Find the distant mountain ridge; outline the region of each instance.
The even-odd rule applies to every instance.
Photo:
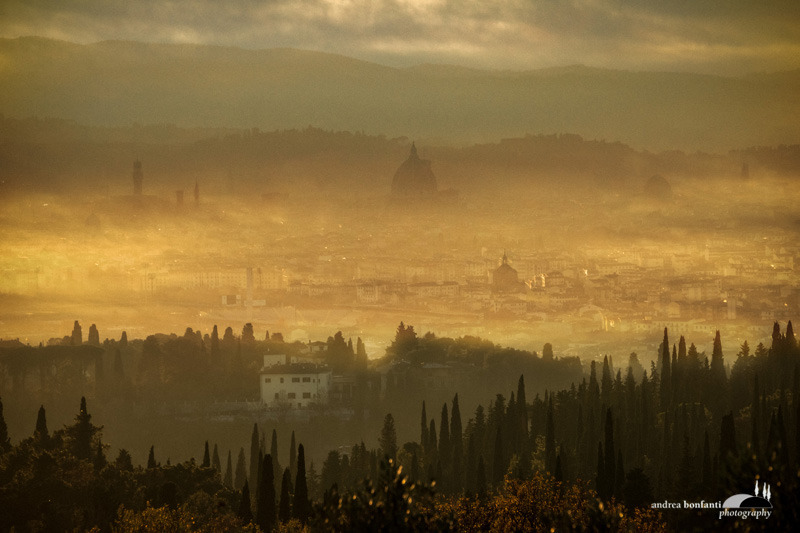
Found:
[[[486,71],[446,65],[423,65],[407,68],[395,68],[328,53],[290,49],[251,50],[213,46],[107,41],[86,45],[31,37],[0,40],[0,113],[15,117],[57,117],[92,125],[116,126],[159,123],[175,124],[182,127],[216,127],[278,129],[312,127],[458,142],[483,142],[524,135],[569,132],[588,138],[612,140],[651,150],[671,149],[721,151],[747,146],[797,143],[800,138],[800,100],[796,97],[800,81],[800,70],[735,78],[682,73],[614,71],[580,66],[571,66],[530,71]]]

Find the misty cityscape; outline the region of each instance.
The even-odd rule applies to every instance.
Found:
[[[800,316],[800,227],[799,26],[797,6],[781,2],[782,15],[743,5],[713,13],[694,7],[613,8],[582,1],[527,8],[506,1],[486,10],[432,2],[358,6],[358,2],[239,3],[231,11],[197,0],[193,20],[169,7],[104,9],[98,5],[31,7],[13,1],[0,9],[0,397],[0,531],[623,531],[788,530],[800,522],[800,350],[791,324]],[[138,23],[152,21],[150,38],[137,33]],[[563,25],[570,16],[586,34]]]

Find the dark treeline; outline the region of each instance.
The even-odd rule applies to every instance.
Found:
[[[38,410],[33,435],[13,446],[8,438],[0,401],[0,510],[0,528],[4,531],[64,531],[83,530],[125,532],[146,531],[261,532],[276,531],[448,531],[504,529],[548,530],[553,527],[583,530],[664,531],[654,512],[627,509],[613,502],[603,505],[586,485],[566,484],[541,473],[529,474],[525,480],[507,478],[504,483],[495,482],[491,492],[482,476],[477,481],[482,488],[476,496],[455,494],[455,485],[443,492],[434,481],[425,482],[422,473],[412,469],[408,474],[400,464],[409,445],[398,451],[391,413],[386,416],[377,449],[367,450],[363,442],[344,454],[331,450],[320,475],[312,464],[307,468],[303,445],[292,436],[289,450],[280,453],[276,431],[269,437],[255,424],[248,457],[243,446],[234,460],[230,450],[223,464],[217,445],[204,444],[201,463],[192,458],[179,464],[160,460],[155,446],[150,447],[146,465],[134,465],[127,450],[121,449],[113,461],[107,456],[102,427],[94,424],[83,397],[73,423],[53,432],[49,430],[44,405]]]
[[[776,514],[769,526],[798,524],[797,497],[800,456],[800,354],[790,321],[783,334],[776,322],[769,349],[760,343],[752,353],[746,341],[739,349],[733,366],[726,363],[720,337],[717,332],[710,358],[683,338],[671,343],[666,329],[658,362],[645,372],[633,353],[627,368],[613,369],[607,356],[601,366],[592,362],[590,376],[566,389],[546,393],[528,400],[524,375],[508,397],[500,394],[486,407],[480,405],[464,424],[457,394],[440,409],[422,402],[418,440],[382,446],[382,453],[396,459],[413,480],[435,480],[442,494],[481,494],[502,489],[509,479],[528,480],[534,471],[551,475],[558,481],[589,482],[601,499],[622,502],[630,509],[646,507],[657,501],[720,501],[749,489],[756,478],[779,488],[772,501]],[[333,450],[323,465],[322,486],[352,487],[354,479],[368,474],[363,446],[355,446],[349,458]],[[718,517],[711,510],[673,512],[665,517],[678,530],[712,527]],[[387,416],[383,434],[393,435],[393,421]]]
[[[103,128],[54,119],[21,119],[0,117],[0,162],[10,175],[3,188],[48,191],[70,190],[79,175],[83,189],[88,182],[103,186],[102,194],[110,183],[117,184],[111,191],[127,190],[133,152],[143,160],[149,192],[156,186],[193,185],[201,168],[204,194],[232,191],[233,180],[242,186],[239,190],[253,192],[249,184],[259,184],[258,194],[292,189],[283,178],[288,167],[293,175],[321,187],[358,183],[358,187],[372,193],[385,191],[392,172],[407,154],[409,139],[313,128],[272,131],[253,129],[187,129],[169,125],[138,125],[128,128]],[[424,156],[435,160],[443,186],[459,188],[476,183],[486,186],[485,173],[491,169],[502,169],[509,177],[554,177],[563,181],[564,176],[601,178],[605,184],[640,187],[650,175],[740,176],[743,161],[748,163],[748,175],[790,175],[800,167],[800,147],[794,146],[747,148],[720,155],[668,151],[658,154],[640,151],[621,143],[585,139],[578,135],[531,135],[488,144],[478,144],[461,148],[427,147]]]
[[[150,520],[186,520],[188,515],[205,528],[247,528],[250,519],[263,530],[301,528],[304,522],[313,530],[376,527],[399,519],[410,529],[490,529],[501,524],[560,524],[566,508],[576,521],[611,528],[663,527],[646,511],[651,503],[662,501],[721,501],[731,495],[748,491],[756,478],[774,488],[771,500],[775,513],[763,526],[785,530],[797,525],[798,467],[800,460],[800,354],[790,321],[783,333],[776,323],[770,347],[740,345],[734,365],[727,365],[718,333],[710,357],[681,337],[676,343],[665,330],[658,363],[644,371],[633,354],[625,370],[613,368],[608,358],[591,366],[590,375],[570,387],[528,397],[525,376],[519,376],[516,389],[496,396],[486,407],[479,405],[471,416],[462,414],[458,393],[441,405],[420,404],[417,439],[400,441],[393,414],[385,414],[375,448],[361,442],[330,450],[320,468],[306,464],[304,449],[291,434],[289,449],[281,449],[279,435],[254,425],[249,446],[229,451],[224,461],[216,445],[204,444],[202,463],[160,464],[155,446],[151,447],[146,467],[133,467],[128,451],[121,450],[114,461],[106,459],[101,427],[93,425],[83,398],[74,423],[50,434],[44,407],[40,407],[33,435],[12,446],[0,408],[0,496],[3,509],[17,509],[3,526],[62,524],[106,529],[116,522],[119,532]],[[662,514],[668,525],[679,531],[719,526],[715,510],[678,510]],[[387,358],[413,358],[423,345],[402,324]],[[521,508],[536,493],[544,506],[565,506],[562,510]],[[729,526],[749,530],[762,528],[762,522],[730,522]]]
[[[77,320],[71,333],[50,340],[47,346],[32,347],[9,341],[0,348],[0,384],[5,398],[10,401],[6,415],[14,433],[26,425],[28,413],[42,404],[52,406],[49,410],[55,420],[65,420],[72,415],[59,398],[87,396],[104,419],[113,419],[108,428],[121,446],[140,448],[148,442],[139,437],[143,428],[159,427],[160,420],[172,424],[175,418],[188,414],[202,418],[222,413],[242,422],[235,427],[219,427],[217,432],[239,432],[246,424],[246,403],[260,402],[259,375],[266,354],[284,354],[328,366],[334,374],[347,377],[349,393],[331,394],[328,401],[305,410],[309,421],[305,430],[318,436],[309,452],[316,457],[323,458],[326,450],[350,442],[348,435],[372,434],[390,410],[393,414],[402,433],[416,426],[418,407],[422,400],[441,402],[451,399],[453,390],[463,391],[461,399],[470,411],[485,397],[515,382],[521,372],[529,376],[528,387],[541,392],[548,386],[565,386],[581,377],[582,368],[577,357],[555,357],[548,345],[542,355],[500,346],[476,337],[446,338],[429,333],[418,337],[411,326],[401,325],[385,358],[369,360],[361,338],[347,338],[339,331],[312,347],[300,342],[285,343],[281,332],[255,331],[250,323],[235,332],[232,327],[215,328],[205,334],[187,327],[183,335],[154,334],[142,339],[129,339],[127,335],[102,341],[95,325],[90,325],[88,338]],[[270,416],[284,419],[292,413],[272,410]],[[179,446],[179,455],[188,455],[191,451]],[[334,418],[330,415],[332,408],[340,411]]]

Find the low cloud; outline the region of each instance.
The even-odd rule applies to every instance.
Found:
[[[791,0],[760,3],[741,0],[654,2],[645,6],[617,0],[550,0],[534,2],[527,0],[279,0],[111,1],[46,0],[34,3],[21,0],[5,0],[0,7],[0,36],[9,37],[36,35],[84,43],[113,39],[206,44],[252,48],[293,47],[338,53],[392,65],[408,65],[426,62],[450,63],[483,68],[529,69],[568,64],[639,70],[672,70],[735,74],[751,71],[797,68],[800,64],[800,3]]]

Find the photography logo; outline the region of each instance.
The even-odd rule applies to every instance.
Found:
[[[698,501],[671,501],[655,502],[651,504],[651,508],[656,509],[703,509],[718,512],[718,519],[729,517],[744,519],[754,519],[769,518],[773,511],[771,501],[771,487],[765,481],[760,487],[757,479],[754,494],[738,494],[731,496],[724,501],[714,501],[708,502],[704,500]]]
[[[771,489],[769,485],[764,482],[759,490],[758,480],[756,480],[754,494],[737,494],[728,498],[723,502],[719,517],[757,518],[769,518],[772,512],[771,495]]]

